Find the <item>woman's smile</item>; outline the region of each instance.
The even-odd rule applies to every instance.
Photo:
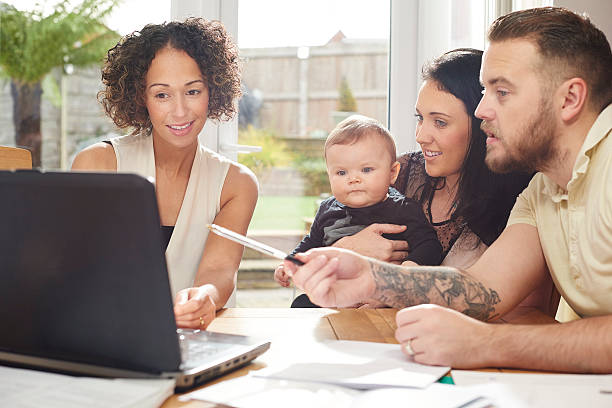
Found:
[[[186,135],[190,133],[193,127],[193,123],[196,121],[192,121],[182,124],[180,124],[166,125],[173,134],[177,136],[182,136]]]
[[[423,149],[423,152],[426,160],[432,160],[441,155],[442,155],[442,152],[438,151],[434,151]]]

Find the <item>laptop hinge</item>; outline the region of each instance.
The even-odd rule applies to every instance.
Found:
[[[174,378],[181,374],[177,372],[151,373],[149,372],[139,371],[75,362],[45,358],[5,352],[0,351],[0,362],[5,362],[12,365],[25,366],[29,368],[48,370],[57,372],[76,373],[93,376],[102,377],[143,378]]]

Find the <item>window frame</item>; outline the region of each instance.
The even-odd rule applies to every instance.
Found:
[[[452,15],[451,0],[390,0],[390,18],[388,92],[387,118],[390,130],[395,137],[398,152],[412,151],[418,149],[414,133],[415,121],[406,119],[408,111],[412,115],[419,88],[421,84],[420,74],[423,63],[435,57],[451,47],[450,30]],[[237,40],[239,0],[171,0],[171,18],[180,20],[190,16],[200,16],[221,21],[232,36]],[[207,122],[199,137],[205,146],[235,160],[240,147],[237,143],[238,135],[238,122],[235,118],[228,122]],[[513,0],[486,0],[485,5],[485,29],[494,18],[512,9]]]

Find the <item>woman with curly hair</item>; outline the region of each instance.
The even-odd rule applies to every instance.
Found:
[[[207,223],[214,223],[245,234],[257,200],[257,183],[253,174],[245,167],[221,156],[199,144],[198,136],[208,119],[219,120],[232,118],[236,112],[236,101],[240,94],[240,74],[237,48],[220,22],[191,18],[184,21],[145,26],[142,30],[128,35],[109,51],[102,72],[103,89],[98,96],[107,114],[119,128],[132,130],[130,134],[90,146],[77,155],[72,166],[73,170],[130,172],[154,179],[174,303],[176,322],[179,327],[204,329],[214,318],[216,311],[224,306],[234,291],[237,271],[244,248],[228,240],[208,234]]]

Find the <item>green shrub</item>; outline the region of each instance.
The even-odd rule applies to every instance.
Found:
[[[238,143],[244,145],[261,146],[262,150],[260,152],[245,154],[238,153],[238,162],[249,167],[259,178],[265,170],[274,167],[288,166],[293,160],[293,153],[287,148],[287,144],[272,131],[264,129],[260,129],[254,128],[251,124],[245,128],[239,130],[238,137]]]
[[[324,158],[320,157],[315,158],[303,155],[298,155],[294,162],[294,166],[300,173],[304,180],[306,189],[304,194],[310,196],[318,196],[321,194],[330,192],[330,187]]]
[[[339,98],[337,104],[337,110],[344,112],[357,112],[357,105],[356,100],[349,86],[348,82],[345,77],[343,77],[338,91],[339,93]]]

